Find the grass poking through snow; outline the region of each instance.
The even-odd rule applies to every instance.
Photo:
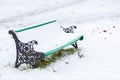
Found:
[[[67,56],[68,55],[74,54],[76,50],[74,48],[71,48],[67,49],[63,49],[57,52],[52,55],[51,55],[44,60],[45,61],[41,60],[38,62],[40,68],[45,68],[50,65],[50,64],[55,62],[63,57]]]

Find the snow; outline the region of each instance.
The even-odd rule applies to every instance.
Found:
[[[120,1],[118,0],[51,0],[53,1],[47,0],[10,0],[11,1],[5,0],[1,0],[0,3],[0,35],[1,33],[0,40],[0,80],[41,80],[91,80],[120,80],[120,66],[119,62],[120,60],[119,56],[120,56],[119,52],[120,38],[119,33],[120,35],[120,5],[119,7]],[[76,52],[76,54],[65,57],[55,63],[52,64],[48,67],[44,69],[39,68],[35,69],[31,69],[23,70],[14,68],[15,56],[16,56],[15,47],[14,41],[8,33],[8,30],[13,29],[15,29],[19,27],[31,26],[32,25],[38,24],[45,21],[54,20],[52,19],[57,19],[59,23],[59,25],[67,26],[71,25],[75,24],[74,25],[78,26],[78,32],[82,33],[84,36],[84,40],[78,42],[80,48],[82,48],[81,54],[85,54],[83,58],[79,58]],[[63,36],[64,39],[67,36]],[[68,64],[64,63],[68,61]]]

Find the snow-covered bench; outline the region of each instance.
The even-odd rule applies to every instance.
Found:
[[[46,22],[38,25],[24,28],[15,30],[9,30],[9,35],[10,33],[13,37],[15,41],[16,47],[16,54],[17,52],[15,66],[17,68],[22,64],[24,63],[32,65],[34,68],[38,66],[37,62],[40,58],[42,60],[46,57],[62,49],[67,46],[71,45],[76,48],[77,48],[77,41],[79,40],[83,40],[83,36],[78,34],[66,33],[61,29],[59,24],[58,24],[57,20],[53,20],[53,21]],[[33,45],[37,44],[36,45],[36,46]]]

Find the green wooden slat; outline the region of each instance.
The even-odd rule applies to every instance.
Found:
[[[15,30],[13,31],[17,33],[20,32],[31,29],[35,28],[49,24],[57,21],[58,20],[53,20],[48,22],[47,22],[33,26],[24,28],[23,29]]]
[[[82,35],[78,37],[67,43],[66,44],[59,47],[50,51],[46,52],[45,55],[48,56],[62,49],[66,47],[79,40],[83,40],[83,36]]]

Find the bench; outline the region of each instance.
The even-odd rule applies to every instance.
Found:
[[[38,60],[43,60],[50,55],[51,55],[56,52],[70,45],[71,45],[75,48],[77,49],[78,48],[77,41],[79,40],[83,40],[83,36],[81,35],[70,34],[66,33],[61,29],[59,24],[58,24],[57,20],[52,20],[54,21],[51,21],[40,24],[33,26],[27,27],[20,29],[22,28],[15,30],[9,30],[8,33],[12,35],[16,45],[16,50],[17,56],[16,54],[15,68],[18,68],[22,63],[23,65],[23,63],[32,65],[33,68],[37,68],[38,66]],[[67,37],[66,38],[66,39],[63,38]],[[37,46],[34,46],[35,45]]]

